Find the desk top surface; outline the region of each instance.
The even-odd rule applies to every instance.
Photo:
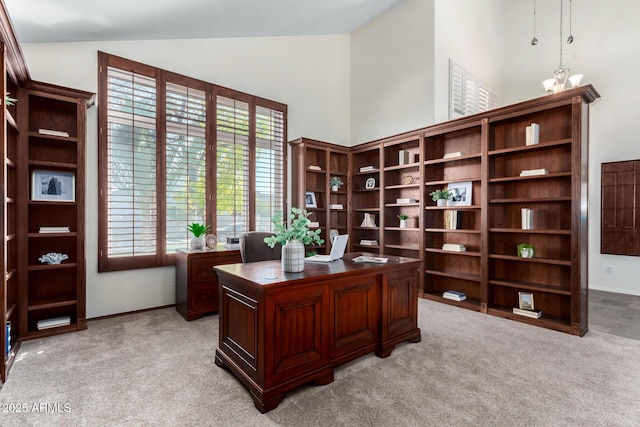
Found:
[[[243,264],[232,264],[216,266],[215,270],[221,275],[235,277],[247,282],[265,286],[283,283],[314,281],[329,276],[336,278],[363,274],[378,273],[409,268],[417,268],[422,263],[420,259],[411,258],[388,255],[368,254],[357,252],[344,255],[343,259],[327,263],[305,262],[304,272],[296,273],[287,273],[283,272],[280,260],[259,262]],[[351,260],[360,255],[381,256],[389,259],[386,264],[369,263],[356,263]]]

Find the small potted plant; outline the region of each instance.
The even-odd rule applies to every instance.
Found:
[[[343,182],[340,177],[336,176],[332,176],[334,177],[331,177],[329,182],[331,187],[332,191],[338,191],[339,189],[343,184]]]
[[[454,193],[450,190],[445,188],[441,189],[438,189],[428,194],[432,197],[433,201],[437,201],[437,206],[446,206],[446,203],[447,199]]]
[[[321,244],[325,241],[319,237],[322,229],[310,230],[308,226],[310,221],[307,217],[311,214],[303,209],[292,207],[291,212],[291,219],[289,224],[283,220],[283,212],[279,212],[271,219],[274,226],[274,236],[267,237],[263,240],[272,248],[279,242],[282,246],[282,268],[284,272],[301,272],[304,268],[305,245],[314,244]]]
[[[193,238],[190,241],[190,249],[198,249],[200,250],[204,248],[205,244],[205,237],[206,233],[210,230],[210,226],[208,225],[197,223],[193,223],[187,226],[187,230],[193,234]]]
[[[517,249],[518,253],[518,257],[523,258],[530,258],[534,257],[535,253],[535,247],[529,244],[522,243],[524,244],[518,244]]]
[[[399,228],[407,228],[408,226],[408,222],[409,216],[405,214],[400,214],[396,216],[399,218],[400,222]]]

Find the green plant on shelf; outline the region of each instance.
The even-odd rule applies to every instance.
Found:
[[[441,189],[438,189],[428,194],[432,196],[432,200],[435,201],[444,199],[448,199],[453,193],[452,190],[451,190],[445,188]]]
[[[336,187],[338,188],[342,186],[343,184],[343,182],[340,177],[336,176],[332,176],[334,177],[331,177],[329,182],[331,187]]]
[[[5,99],[5,105],[8,106],[13,106],[16,104],[17,100],[16,98],[11,97],[9,92],[6,92]]]
[[[409,215],[405,214],[401,214],[397,215],[398,219],[403,220],[407,220],[409,219]]]

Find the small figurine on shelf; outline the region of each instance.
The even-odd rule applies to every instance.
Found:
[[[523,258],[530,258],[534,257],[535,253],[535,247],[529,244],[523,244],[525,243],[517,245],[517,247],[518,257]]]
[[[339,191],[339,189],[343,184],[343,182],[340,177],[336,176],[334,176],[330,178],[330,182],[331,190],[334,191]]]
[[[68,259],[68,255],[60,253],[50,252],[40,257],[39,260],[41,263],[45,263],[50,265],[55,264],[61,264],[61,262],[67,259]]]
[[[399,218],[400,222],[399,227],[402,228],[407,228],[408,226],[408,222],[409,216],[405,214],[400,214],[396,216]]]
[[[446,206],[446,202],[448,198],[452,195],[452,191],[449,189],[444,188],[442,189],[438,189],[428,194],[432,196],[432,200],[437,202],[437,206]]]

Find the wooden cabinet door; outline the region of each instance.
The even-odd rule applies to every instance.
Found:
[[[601,253],[606,254],[633,255],[640,256],[640,201],[640,160],[607,163],[603,163],[601,173]]]

